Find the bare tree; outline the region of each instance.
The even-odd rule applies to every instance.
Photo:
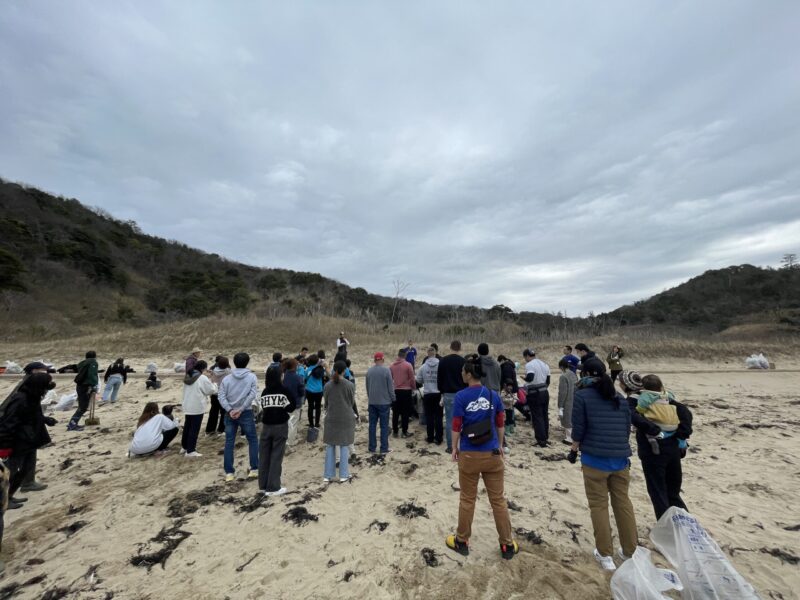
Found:
[[[794,269],[798,267],[797,254],[793,253],[788,253],[782,256],[781,262],[785,266],[782,268],[790,269]]]
[[[410,283],[404,282],[398,279],[399,280],[393,280],[394,295],[394,299],[393,310],[391,318],[391,323],[393,323],[395,317],[398,304],[404,291],[409,287]]]

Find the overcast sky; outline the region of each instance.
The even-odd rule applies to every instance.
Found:
[[[651,295],[709,269],[738,264],[777,265],[783,252],[800,251],[800,3],[795,1],[573,2],[305,2],[3,1],[0,15],[0,175],[101,207],[121,219],[135,219],[145,231],[254,265],[316,272],[388,296],[396,278],[410,283],[406,295],[426,301],[486,306],[503,303],[517,310],[601,312]]]

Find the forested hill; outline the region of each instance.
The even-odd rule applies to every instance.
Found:
[[[169,319],[196,318],[216,313],[247,314],[268,317],[322,314],[364,320],[380,325],[399,321],[412,324],[450,323],[456,336],[460,326],[501,320],[515,323],[522,334],[533,337],[565,337],[585,333],[596,335],[620,326],[649,324],[696,327],[717,330],[750,316],[769,314],[775,323],[780,319],[800,325],[800,273],[796,270],[769,270],[745,265],[706,273],[678,287],[606,314],[583,319],[567,319],[559,315],[514,311],[501,305],[487,309],[459,306],[444,306],[371,294],[362,288],[353,288],[318,274],[271,268],[258,268],[229,261],[219,256],[143,233],[135,223],[118,221],[100,209],[87,208],[78,201],[55,196],[33,188],[0,180],[0,315],[4,337],[61,335],[122,324],[142,325]]]
[[[660,324],[678,325],[694,328],[701,326],[719,330],[743,322],[776,322],[800,327],[800,268],[765,269],[749,265],[740,265],[717,270],[710,270],[674,288],[665,291],[643,301],[619,308],[604,316],[608,322],[623,325]]]

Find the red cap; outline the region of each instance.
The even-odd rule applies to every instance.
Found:
[[[380,352],[376,352],[374,355],[374,359],[375,361],[384,360],[384,353]]]

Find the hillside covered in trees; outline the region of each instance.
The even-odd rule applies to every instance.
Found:
[[[490,308],[439,305],[372,294],[317,274],[274,268],[259,268],[228,261],[222,257],[143,233],[134,222],[118,221],[100,209],[87,208],[77,200],[62,198],[16,183],[0,182],[0,313],[4,322],[4,337],[46,337],[81,332],[89,328],[151,324],[157,321],[198,318],[213,314],[253,314],[264,317],[328,315],[363,320],[382,326],[399,321],[412,324],[447,323],[455,336],[461,327],[493,321],[512,321],[529,336],[566,337],[583,334],[598,335],[612,328],[646,325],[693,328],[715,331],[753,317],[800,326],[800,271],[794,269],[771,270],[745,265],[705,273],[682,285],[645,300],[602,315],[571,319],[554,314],[515,312],[501,304]]]

